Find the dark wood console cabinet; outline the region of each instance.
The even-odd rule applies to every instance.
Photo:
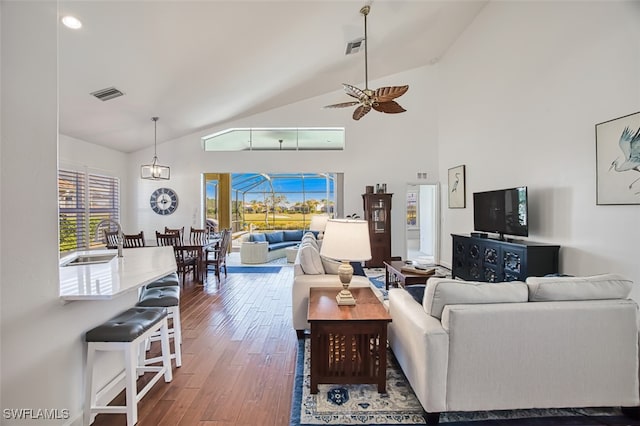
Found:
[[[543,276],[547,274],[558,273],[559,253],[560,246],[519,240],[506,241],[452,234],[453,242],[452,267],[452,277],[466,280],[488,282],[523,281],[530,276]]]
[[[365,262],[365,266],[369,268],[378,267],[384,267],[384,261],[390,261],[391,257],[391,201],[393,193],[367,193],[362,195],[364,204],[365,220],[368,220],[372,259]]]

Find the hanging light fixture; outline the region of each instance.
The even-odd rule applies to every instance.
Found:
[[[143,165],[141,167],[141,179],[158,180],[170,180],[170,167],[157,164],[158,160],[157,157],[157,125],[158,117],[152,117],[152,121],[154,121],[154,155],[153,160],[151,164]]]

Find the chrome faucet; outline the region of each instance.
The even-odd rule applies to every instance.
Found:
[[[108,218],[102,220],[97,224],[96,229],[95,239],[98,240],[99,238],[99,231],[101,226],[106,223],[112,223],[116,225],[118,234],[117,245],[118,257],[123,257],[123,240],[124,238],[121,226],[118,222],[112,219]]]

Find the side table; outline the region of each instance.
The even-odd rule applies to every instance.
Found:
[[[406,285],[421,284],[425,284],[428,279],[437,275],[433,274],[429,275],[417,274],[402,272],[402,267],[405,266],[404,261],[384,261],[386,272],[385,286],[388,291],[390,284],[404,288]]]
[[[288,264],[289,263],[294,263],[299,249],[299,246],[295,246],[293,247],[289,247],[285,248],[285,252]]]
[[[310,391],[313,395],[318,392],[318,384],[324,383],[339,384],[355,383],[376,384],[380,393],[386,393],[387,327],[392,318],[370,288],[354,288],[350,289],[356,301],[355,306],[338,306],[335,298],[340,289],[334,288],[311,288],[309,296],[308,318],[311,328],[311,380]]]

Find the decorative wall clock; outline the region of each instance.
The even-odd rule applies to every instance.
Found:
[[[150,198],[150,205],[153,211],[161,215],[169,215],[173,213],[177,208],[178,204],[178,198],[176,192],[171,189],[167,188],[160,188],[153,192]]]

